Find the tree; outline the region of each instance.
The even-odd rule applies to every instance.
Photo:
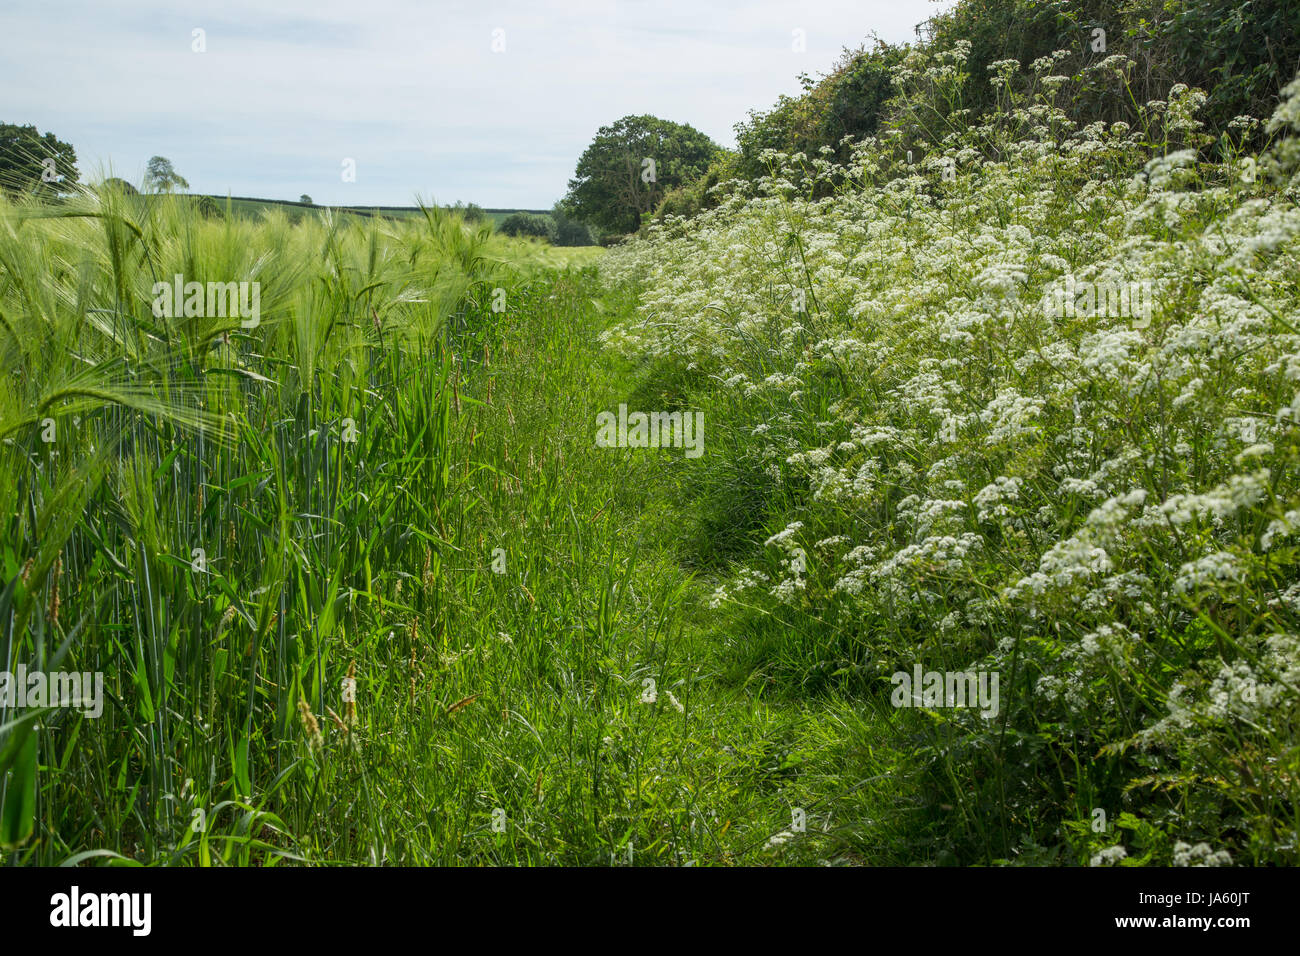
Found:
[[[308,205],[312,205],[313,201],[311,197],[306,194],[301,194],[299,202],[302,204]]]
[[[597,244],[588,225],[572,217],[562,202],[556,202],[553,207],[550,216],[553,227],[552,243],[557,246],[587,246]]]
[[[486,217],[485,211],[479,206],[472,202],[467,205],[458,199],[454,206],[450,207],[451,211],[460,215],[463,220],[467,223],[475,223],[483,221]]]
[[[76,184],[79,177],[74,147],[58,139],[51,133],[41,134],[34,125],[0,124],[0,187],[16,191],[31,189],[52,197]]]
[[[529,236],[543,238],[551,238],[551,222],[546,216],[524,212],[515,212],[505,218],[501,224],[500,231],[508,236]]]
[[[689,126],[662,120],[650,115],[629,115],[600,130],[579,160],[565,202],[574,216],[608,230],[624,233],[633,232],[641,225],[643,215],[657,206],[665,191],[694,181],[723,151],[704,134]]]
[[[214,198],[210,196],[205,195],[199,197],[197,203],[197,208],[200,214],[205,218],[224,218],[224,214],[221,208]]]
[[[131,196],[138,195],[138,191],[134,185],[123,179],[116,177],[110,177],[105,179],[101,185],[104,188],[117,190],[126,195]]]
[[[168,192],[177,187],[188,189],[190,184],[175,171],[170,160],[161,156],[154,156],[147,163],[144,181],[145,190],[152,192]]]

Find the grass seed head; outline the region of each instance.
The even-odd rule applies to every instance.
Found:
[[[313,752],[317,752],[323,747],[323,740],[318,721],[305,700],[299,699],[297,706],[300,714],[300,719],[310,747]]]
[[[52,627],[57,627],[60,604],[59,587],[62,568],[62,559],[61,554],[55,557],[51,573],[51,587],[47,613],[48,618]]]

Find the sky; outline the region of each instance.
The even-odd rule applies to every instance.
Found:
[[[693,126],[724,146],[734,146],[734,124],[800,90],[799,73],[818,76],[873,35],[889,42],[912,42],[916,24],[951,6],[953,0],[708,0],[287,0],[219,0],[205,4],[179,0],[41,0],[21,4],[10,1],[0,11],[0,122],[34,125],[74,145],[83,181],[115,174],[138,184],[150,156],[165,155],[196,193],[296,200],[303,193],[326,205],[411,205],[416,196],[441,203],[473,202],[488,208],[547,208],[565,192],[578,158],[600,128],[627,114],[648,114]],[[354,163],[354,180],[346,180],[347,159]]]

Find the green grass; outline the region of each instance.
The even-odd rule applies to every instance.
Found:
[[[154,863],[613,863],[701,864],[765,859],[767,837],[789,825],[791,808],[828,796],[855,766],[875,770],[868,754],[826,762],[826,727],[806,709],[778,703],[721,679],[718,635],[698,612],[702,587],[677,560],[671,500],[682,465],[649,453],[593,447],[593,415],[627,397],[640,373],[599,348],[597,333],[634,304],[626,293],[607,293],[585,265],[598,253],[500,239],[434,210],[417,222],[202,220],[187,203],[135,204],[92,194],[58,212],[22,205],[0,209],[0,296],[6,360],[0,474],[5,503],[3,618],[14,623],[5,644],[7,664],[104,672],[108,702],[99,720],[61,710],[0,716],[7,862],[53,864],[89,854]],[[247,331],[234,319],[153,317],[149,292],[156,275],[262,281],[262,324]],[[865,721],[850,704],[818,703],[836,721]],[[353,725],[341,685],[350,672],[357,682]],[[53,444],[40,439],[45,418],[57,423]]]

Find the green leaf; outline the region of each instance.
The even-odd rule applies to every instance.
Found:
[[[0,809],[0,848],[14,849],[22,845],[30,838],[33,831],[35,819],[37,772],[37,734],[26,733],[4,794],[3,805]]]

